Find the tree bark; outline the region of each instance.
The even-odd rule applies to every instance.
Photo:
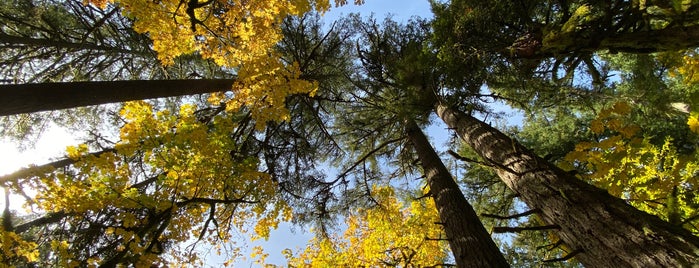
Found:
[[[55,161],[41,165],[27,167],[6,175],[0,176],[0,186],[7,183],[32,176],[36,171],[41,172],[47,170],[53,170],[63,168],[73,164],[79,161],[74,159],[69,158],[65,158],[60,160]],[[117,150],[113,148],[109,148],[97,152],[89,153],[90,156],[98,157],[103,154],[108,153],[113,153]]]
[[[465,197],[422,131],[413,120],[408,120],[406,131],[409,139],[414,147],[424,171],[430,190],[430,194],[434,199],[443,226],[458,267],[510,267],[482,224],[474,210]]]
[[[573,252],[579,252],[575,257],[587,267],[687,267],[699,262],[699,239],[686,230],[670,224],[656,217],[638,210],[618,198],[611,196],[605,191],[579,180],[572,174],[562,170],[544,160],[501,132],[476,118],[443,105],[436,105],[437,113],[449,127],[456,130],[457,134],[483,158],[495,166],[498,176],[529,206],[540,211],[539,215],[548,224],[558,226],[557,234],[563,242],[569,246]]]
[[[189,80],[145,80],[123,81],[80,82],[27,84],[9,85],[0,85],[0,116],[72,108],[84,106],[156,98],[199,94],[231,90],[235,79],[191,79]]]
[[[514,46],[516,55],[522,58],[543,58],[569,54],[572,52],[595,52],[604,50],[608,50],[612,53],[622,52],[627,53],[638,53],[642,54],[667,51],[675,51],[692,48],[699,46],[699,26],[695,25],[686,27],[675,27],[657,30],[642,31],[627,33],[610,34],[601,32],[592,32],[585,34],[574,32],[562,34],[558,37],[551,40],[534,40],[527,42],[522,42],[522,46]]]

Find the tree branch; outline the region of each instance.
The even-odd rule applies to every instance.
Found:
[[[546,225],[542,226],[522,227],[493,227],[492,232],[495,233],[520,233],[524,231],[548,230],[559,229],[561,228],[557,225]]]
[[[509,219],[513,219],[522,217],[530,215],[537,213],[541,212],[540,211],[539,209],[533,209],[522,213],[506,216],[497,215],[493,214],[489,214],[485,213],[481,214],[481,216],[491,218],[506,220]]]

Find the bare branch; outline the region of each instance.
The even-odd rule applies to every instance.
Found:
[[[495,233],[520,233],[524,231],[550,230],[559,229],[561,228],[557,225],[546,225],[542,226],[522,227],[493,227],[492,232]]]
[[[522,213],[506,216],[497,215],[493,214],[489,214],[485,213],[481,214],[481,216],[491,218],[506,220],[509,219],[513,219],[522,217],[530,215],[537,213],[541,212],[540,211],[539,209],[533,209]]]

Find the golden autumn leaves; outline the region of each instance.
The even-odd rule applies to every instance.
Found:
[[[298,64],[294,62],[284,62],[274,48],[282,37],[280,25],[285,17],[301,15],[314,10],[322,13],[330,9],[330,0],[255,1],[187,0],[90,0],[86,2],[103,7],[109,4],[119,5],[124,15],[135,20],[134,28],[137,32],[146,33],[153,41],[153,47],[163,65],[170,65],[177,56],[197,53],[205,59],[210,59],[220,66],[235,69],[237,73],[237,81],[232,89],[235,96],[229,99],[222,94],[216,95],[209,100],[217,106],[222,100],[227,103],[227,110],[234,111],[243,106],[247,107],[260,128],[268,121],[288,120],[289,112],[284,106],[285,97],[294,94],[313,94],[318,86],[313,82],[299,79],[300,71]],[[335,5],[345,5],[346,1],[336,0]],[[362,4],[362,0],[356,0],[354,4]]]
[[[602,109],[590,124],[590,131],[599,139],[592,141],[586,141],[577,144],[574,151],[568,153],[561,164],[564,169],[571,169],[577,167],[585,171],[580,176],[613,195],[627,200],[639,209],[658,216],[674,224],[684,225],[683,219],[690,219],[699,215],[699,199],[693,193],[692,187],[685,187],[699,183],[696,176],[699,172],[699,155],[695,153],[690,155],[680,155],[671,138],[665,138],[664,143],[658,147],[650,141],[651,137],[646,137],[638,126],[625,120],[632,112],[632,107],[624,102],[617,102],[608,108]],[[699,234],[699,229],[690,224],[683,227]],[[689,128],[692,128],[692,120],[690,116]]]
[[[347,226],[342,236],[338,235],[325,238],[314,238],[306,248],[295,257],[292,250],[288,249],[283,252],[290,267],[349,267],[353,266],[372,267],[390,266],[405,267],[422,267],[431,266],[442,263],[447,256],[446,247],[446,240],[442,239],[442,232],[439,228],[435,228],[435,222],[439,222],[434,201],[430,199],[413,199],[408,202],[401,201],[392,188],[375,186],[371,189],[377,201],[376,207],[356,211],[347,216],[345,222]]]
[[[193,105],[183,105],[175,115],[165,111],[157,111],[146,102],[129,102],[120,113],[125,122],[120,133],[121,140],[115,145],[116,151],[95,156],[87,153],[87,145],[67,148],[69,157],[77,161],[73,168],[78,172],[56,172],[45,174],[35,187],[37,191],[36,204],[43,211],[64,213],[77,216],[68,220],[80,222],[83,215],[108,214],[113,222],[104,228],[102,239],[118,245],[117,252],[126,252],[133,257],[136,264],[148,266],[153,263],[168,263],[172,265],[181,265],[202,263],[197,251],[177,250],[161,256],[152,250],[153,243],[182,243],[200,240],[207,244],[233,243],[231,229],[251,233],[252,237],[266,238],[279,222],[290,220],[291,210],[276,192],[276,186],[268,174],[259,171],[258,161],[252,158],[232,159],[228,153],[238,146],[229,136],[238,126],[224,115],[207,124],[197,119]],[[67,255],[57,256],[67,268],[80,263],[66,250],[75,245],[67,241],[53,241],[52,245],[63,246]],[[155,234],[143,231],[158,223],[163,230]],[[104,263],[104,259],[94,258],[90,263]]]

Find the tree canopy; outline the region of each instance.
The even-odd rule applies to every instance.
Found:
[[[280,1],[165,0],[155,1],[127,0],[40,0],[0,3],[0,76],[4,107],[2,120],[4,137],[24,137],[37,132],[34,122],[60,122],[90,133],[83,144],[68,147],[63,158],[0,177],[6,202],[2,218],[0,260],[12,266],[99,267],[129,266],[202,266],[210,252],[225,256],[225,266],[241,258],[239,237],[265,240],[282,220],[313,227],[315,238],[303,249],[283,251],[288,266],[365,266],[418,267],[435,266],[496,267],[541,265],[586,266],[683,266],[699,261],[699,197],[696,193],[699,122],[697,91],[698,4],[693,1],[432,1],[434,19],[415,18],[405,23],[353,14],[323,26],[320,15],[347,1],[308,0]],[[421,130],[437,119],[444,122],[454,136],[448,155],[439,156]],[[490,108],[503,102],[525,115],[516,126],[486,123],[507,118]],[[67,108],[119,102],[102,110],[69,109],[52,116],[18,113]],[[27,214],[9,210],[10,195],[25,199]],[[268,252],[255,247],[252,258],[265,265]],[[146,98],[188,95],[162,103]],[[448,170],[444,158],[462,162]],[[83,127],[99,120],[109,127]],[[506,239],[491,233],[512,232]]]

